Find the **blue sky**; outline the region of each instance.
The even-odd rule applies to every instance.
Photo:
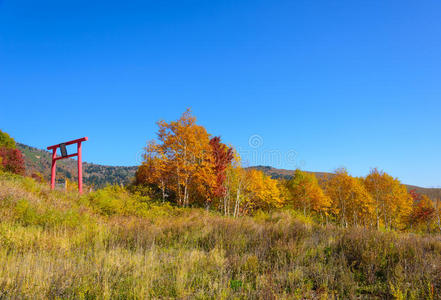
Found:
[[[269,164],[280,168],[328,171],[344,166],[355,176],[366,175],[372,167],[378,167],[408,183],[429,187],[440,186],[441,148],[441,2],[437,0],[413,1],[402,0],[280,1],[271,0],[229,1],[109,1],[40,1],[0,0],[0,129],[10,133],[17,141],[41,148],[67,140],[87,136],[91,139],[83,146],[85,161],[109,165],[137,165],[139,154],[146,141],[155,137],[156,121],[177,119],[187,107],[191,107],[199,122],[215,135],[221,135],[223,141],[235,145],[249,164]],[[258,138],[258,148],[248,145],[253,138]]]

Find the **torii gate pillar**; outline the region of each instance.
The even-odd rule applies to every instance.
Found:
[[[88,137],[84,137],[79,139],[73,140],[60,144],[47,147],[48,150],[52,150],[52,154],[51,177],[51,189],[53,190],[55,187],[56,165],[56,161],[60,159],[70,158],[71,157],[78,156],[78,188],[80,195],[82,192],[82,158],[81,143],[88,140]],[[66,146],[69,145],[77,143],[77,153],[72,154],[67,156]],[[57,149],[60,148],[61,156],[57,157]]]

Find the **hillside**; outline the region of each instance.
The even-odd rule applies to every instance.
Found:
[[[107,166],[88,163],[84,161],[83,166],[83,180],[86,185],[96,188],[100,188],[110,184],[121,184],[126,185],[130,183],[136,171],[137,167],[113,166]],[[23,144],[17,143],[17,147],[21,150],[25,157],[25,161],[27,173],[30,174],[38,172],[42,174],[46,180],[50,180],[51,160],[51,154],[47,151],[28,146]],[[57,161],[57,180],[62,181],[66,178],[71,181],[77,181],[77,161],[74,159],[65,159]]]
[[[279,169],[268,166],[253,166],[251,168],[263,171],[265,174],[269,175],[273,178],[282,179],[290,179],[292,176],[295,170]],[[325,176],[332,175],[332,173],[322,172],[312,172],[306,171],[306,172],[315,174],[316,177],[320,179],[320,178],[324,178]]]
[[[223,217],[217,213],[195,208],[179,208],[164,204],[156,204],[116,186],[79,196],[76,192],[50,191],[48,185],[37,183],[31,179],[0,172],[0,299],[257,299],[441,299],[441,241],[439,235],[425,236],[395,232],[384,232],[357,227],[343,228],[330,225],[319,225],[291,210],[281,210],[266,214],[260,213],[252,217]]]

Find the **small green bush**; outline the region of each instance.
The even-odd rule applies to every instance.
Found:
[[[149,207],[148,203],[149,199],[148,197],[136,196],[132,196],[125,188],[115,185],[109,186],[86,195],[89,203],[98,213],[109,216],[118,214],[119,215],[141,215],[145,214]]]

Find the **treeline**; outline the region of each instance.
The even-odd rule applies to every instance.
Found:
[[[84,179],[85,184],[96,189],[97,188],[102,188],[108,185],[126,185],[130,184],[135,173],[136,167],[112,166],[107,166],[85,163],[83,168],[84,168]]]
[[[217,210],[228,216],[238,216],[251,214],[259,210],[266,211],[276,208],[290,208],[324,223],[332,222],[345,226],[359,226],[392,229],[406,229],[435,231],[441,231],[440,210],[439,199],[430,199],[425,195],[420,195],[413,191],[408,192],[405,186],[397,179],[384,172],[374,169],[364,178],[353,177],[344,169],[336,170],[335,174],[318,180],[315,175],[297,169],[291,179],[274,179],[258,170],[242,168],[240,156],[233,147],[222,143],[220,137],[212,137],[203,126],[196,124],[196,119],[188,109],[179,120],[170,122],[158,121],[157,140],[149,141],[145,150],[144,161],[136,173],[135,189],[164,202],[171,202],[183,207],[196,206]]]

